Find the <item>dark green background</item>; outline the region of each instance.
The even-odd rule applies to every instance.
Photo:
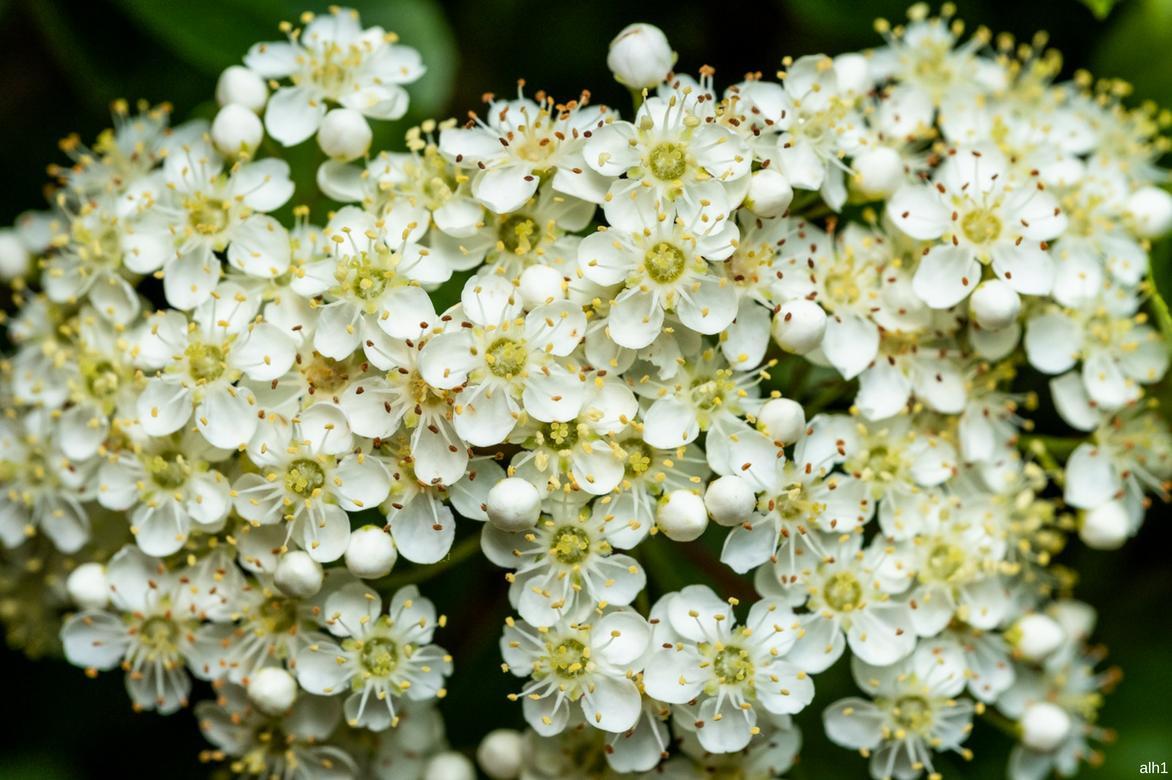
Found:
[[[876,44],[873,17],[902,18],[906,3],[833,0],[558,2],[554,0],[365,0],[355,3],[367,21],[393,29],[422,51],[431,73],[413,89],[412,121],[479,110],[483,92],[512,93],[518,77],[563,99],[589,87],[597,101],[625,108],[629,99],[605,69],[606,43],[630,21],[646,20],[662,26],[680,55],[681,70],[713,64],[720,84],[737,80],[745,71],[776,71],[783,56],[823,51],[834,53]],[[56,140],[75,130],[88,140],[109,123],[107,105],[117,97],[173,102],[178,117],[215,112],[210,99],[218,70],[237,61],[252,41],[278,39],[276,22],[322,6],[297,0],[0,0],[0,224],[42,202],[45,165],[58,160]],[[0,660],[0,778],[203,777],[207,770],[196,762],[203,743],[189,709],[167,718],[132,714],[117,672],[92,681],[62,662],[31,663],[8,652]],[[1172,761],[1172,574],[1167,506],[1156,504],[1138,538],[1119,553],[1074,550],[1063,559],[1084,575],[1077,594],[1100,609],[1098,639],[1111,649],[1109,662],[1123,667],[1125,678],[1103,711],[1102,723],[1120,732],[1102,768],[1084,772],[1094,778],[1136,778],[1141,762]],[[1043,28],[1066,57],[1067,71],[1080,67],[1132,81],[1138,94],[1172,106],[1172,0],[1129,0],[1094,12],[1075,0],[1003,2],[958,2],[962,19],[1027,38]],[[492,726],[521,724],[519,709],[503,696],[517,685],[499,671],[496,643],[506,606],[502,573],[478,558],[423,586],[451,619],[438,638],[456,657],[456,672],[443,708],[454,746],[468,750]],[[818,724],[821,707],[849,691],[844,663],[817,678],[818,703],[800,716],[807,744],[793,778],[865,777],[864,761],[825,742]],[[703,550],[692,544],[686,567],[663,540],[652,540],[642,552],[653,581],[651,597],[699,576]],[[969,744],[978,755],[971,765],[942,763],[946,776],[1001,777],[1010,742],[987,725],[980,725]],[[714,569],[710,580],[726,593],[745,589],[726,571]],[[384,143],[400,137],[406,122],[378,130]],[[292,153],[309,162],[316,152],[309,143]],[[703,543],[717,546],[720,535],[710,534]]]

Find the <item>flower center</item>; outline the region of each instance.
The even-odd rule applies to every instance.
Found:
[[[343,266],[348,272],[348,285],[351,293],[357,298],[364,301],[372,301],[378,299],[386,290],[389,280],[389,274],[385,269],[374,264],[367,253],[364,252],[352,258]]]
[[[265,628],[270,635],[293,633],[298,623],[298,613],[297,602],[291,599],[271,599],[263,605],[263,623]]]
[[[364,643],[361,653],[361,662],[363,666],[372,676],[385,677],[391,674],[398,665],[399,655],[399,649],[393,641],[383,638],[373,638]]]
[[[321,489],[325,482],[325,472],[319,464],[309,459],[299,459],[290,464],[286,471],[285,482],[288,491],[305,498],[312,497]]]
[[[837,266],[826,276],[824,286],[828,297],[839,303],[852,304],[858,301],[862,294],[858,279],[852,268]]]
[[[189,226],[194,232],[206,236],[216,235],[223,231],[228,222],[228,206],[223,200],[201,197],[187,204]]]
[[[984,209],[977,209],[966,214],[961,220],[961,229],[966,238],[974,244],[985,244],[999,237],[1002,229],[1002,224],[1000,218],[990,210]]]
[[[590,655],[589,650],[581,641],[566,638],[560,641],[550,649],[549,657],[550,667],[555,674],[563,678],[572,679],[579,677],[587,672]]]
[[[152,617],[143,622],[138,631],[139,643],[156,655],[167,655],[173,653],[176,648],[177,631],[175,625],[168,619],[161,617]]]
[[[923,698],[918,696],[905,696],[896,700],[891,712],[897,724],[910,732],[921,733],[930,727],[932,720],[932,713],[930,704]]]
[[[749,654],[745,649],[733,646],[728,646],[717,652],[713,659],[713,673],[718,682],[723,685],[740,685],[753,679],[755,669]]]
[[[687,172],[687,152],[684,145],[676,142],[661,142],[651,149],[647,161],[647,165],[653,176],[662,181],[672,182],[679,179]]]
[[[80,362],[80,368],[85,386],[92,397],[96,399],[106,399],[111,397],[116,393],[121,382],[118,371],[112,363],[104,360],[97,361],[87,360],[83,358]]]
[[[514,214],[503,220],[498,230],[498,237],[505,250],[514,254],[523,255],[531,251],[536,241],[537,229],[537,224],[532,218],[519,214]]]
[[[519,374],[527,363],[528,351],[523,343],[509,338],[499,338],[490,345],[486,351],[485,360],[493,374],[502,378],[511,378]]]
[[[590,538],[583,530],[570,526],[563,526],[555,531],[550,549],[554,557],[561,563],[571,565],[580,563],[586,558],[590,550]]]
[[[193,342],[185,350],[190,376],[199,383],[211,382],[221,378],[226,368],[225,354],[222,346]]]
[[[667,284],[677,281],[684,273],[687,263],[686,256],[683,251],[669,242],[661,241],[654,245],[645,255],[644,264],[648,277],[653,281],[660,284]]]
[[[182,454],[173,452],[153,455],[146,460],[145,467],[152,480],[158,487],[169,490],[178,488],[185,484],[190,473],[190,469]]]
[[[834,574],[825,581],[823,593],[826,604],[832,609],[838,612],[849,612],[860,607],[863,589],[856,576],[850,572],[842,571]]]
[[[578,441],[579,437],[579,433],[576,424],[572,422],[562,422],[558,423],[551,423],[546,437],[552,448],[560,450],[569,450],[574,448]]]
[[[627,477],[632,479],[640,477],[650,468],[652,461],[650,448],[641,441],[629,441],[622,444],[626,457],[625,471]]]
[[[921,573],[921,578],[942,581],[949,581],[956,576],[964,564],[966,557],[964,551],[953,545],[945,543],[938,543],[931,548]]]

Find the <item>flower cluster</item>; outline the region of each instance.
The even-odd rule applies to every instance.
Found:
[[[466,123],[426,121],[406,134],[405,151],[372,151],[370,121],[402,118],[421,54],[344,8],[305,18],[280,42],[257,44],[219,79],[215,120],[171,125],[169,107],[115,105],[115,126],[89,147],[69,138],[51,206],[0,234],[0,267],[17,305],[5,322],[12,355],[2,363],[0,449],[3,616],[11,638],[51,650],[57,626],[64,657],[91,673],[121,668],[134,708],[173,713],[198,694],[195,711],[214,760],[245,776],[471,778],[471,761],[448,746],[438,708],[454,663],[442,646],[446,619],[416,586],[479,551],[505,574],[509,609],[499,649],[529,731],[494,730],[476,753],[492,778],[544,778],[661,770],[683,778],[736,768],[758,777],[784,774],[801,748],[796,716],[814,703],[818,677],[846,655],[860,694],[818,707],[828,738],[867,757],[875,780],[936,776],[937,753],[972,757],[965,743],[977,723],[1006,724],[1018,741],[1008,765],[1014,780],[1072,774],[1108,733],[1095,723],[1102,692],[1115,679],[1087,643],[1095,612],[1071,597],[1072,576],[1054,561],[1072,534],[1094,548],[1116,548],[1139,530],[1152,495],[1167,499],[1172,471],[1172,434],[1147,390],[1168,371],[1170,334],[1150,324],[1149,242],[1172,228],[1161,113],[1125,107],[1123,86],[1081,74],[1062,82],[1056,53],[913,7],[904,25],[877,24],[884,43],[866,52],[785,59],[782,72],[719,86],[711,68],[683,76],[661,31],[634,24],[612,42],[608,65],[636,97],[634,114],[539,92],[494,97]],[[279,149],[315,138],[322,152],[306,193]],[[717,576],[679,588],[661,570],[699,556]]]

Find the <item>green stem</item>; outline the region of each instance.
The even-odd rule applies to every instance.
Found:
[[[1020,738],[1020,729],[1017,723],[1011,720],[1000,713],[992,709],[986,709],[980,716],[983,720],[998,730],[1010,737],[1016,740]]]

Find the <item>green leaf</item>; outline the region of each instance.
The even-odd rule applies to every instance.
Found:
[[[1172,106],[1172,81],[1167,77],[1172,70],[1172,47],[1167,46],[1172,37],[1172,0],[1135,0],[1124,5],[1116,16],[1107,35],[1103,37],[1091,60],[1096,76],[1123,78],[1132,84],[1135,96],[1140,99],[1152,99],[1166,106]]]
[[[1152,249],[1149,260],[1151,283],[1151,305],[1157,325],[1168,349],[1172,351],[1172,313],[1167,302],[1172,293],[1172,242],[1165,240]]]
[[[1080,0],[1082,4],[1089,8],[1096,18],[1101,20],[1106,18],[1119,0]]]

